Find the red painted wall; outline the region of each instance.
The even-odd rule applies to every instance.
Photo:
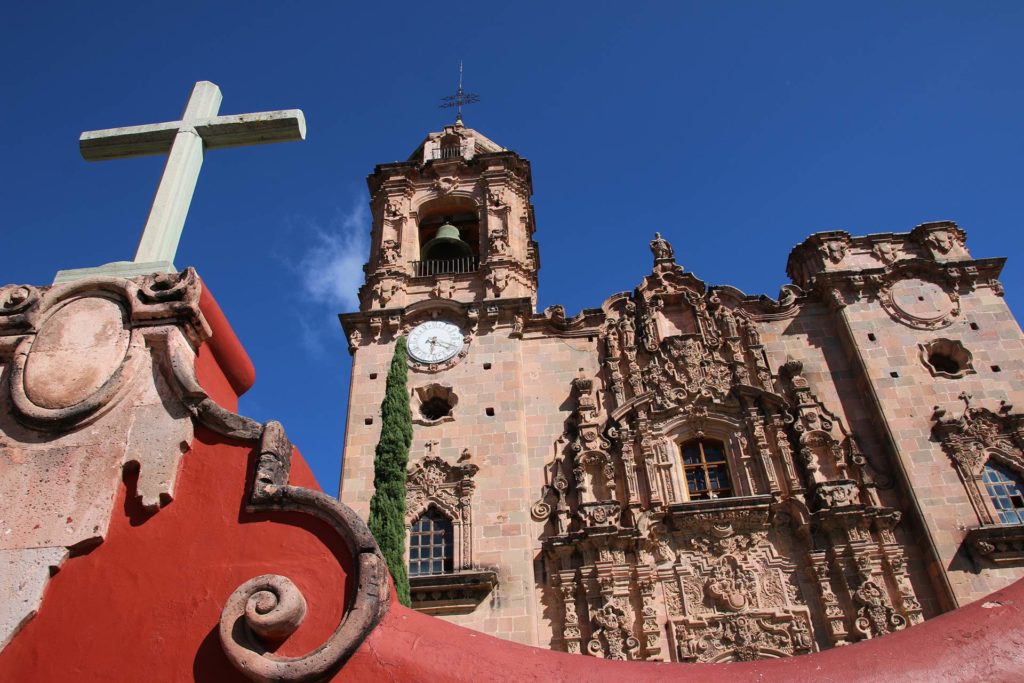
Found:
[[[229,595],[244,581],[267,572],[292,578],[310,605],[305,622],[278,652],[295,656],[322,644],[334,630],[342,614],[350,558],[340,538],[311,516],[279,513],[254,515],[244,512],[244,497],[251,487],[252,447],[233,443],[200,427],[191,448],[182,460],[175,500],[156,513],[148,513],[135,503],[134,488],[137,473],[128,473],[119,491],[107,539],[89,552],[68,559],[48,585],[40,610],[0,655],[0,681],[103,681],[126,680],[181,681],[244,681],[223,655],[216,631],[221,609]],[[223,406],[236,410],[238,395],[248,389],[254,379],[252,365],[213,298],[205,292],[201,305],[215,336],[199,349],[196,372],[204,389]],[[297,452],[292,461],[291,484],[319,488],[305,461]]]
[[[216,631],[221,609],[229,595],[244,581],[264,573],[282,574],[292,579],[307,598],[309,609],[306,621],[279,651],[283,654],[298,655],[323,643],[336,627],[342,612],[346,573],[332,553],[347,557],[343,544],[326,526],[303,514],[249,515],[242,510],[252,452],[250,447],[231,445],[202,429],[184,460],[175,501],[151,516],[125,499],[134,482],[131,476],[120,490],[108,538],[89,553],[69,559],[48,586],[38,615],[17,635],[0,656],[0,681],[111,681],[116,680],[197,681],[242,680],[223,656]],[[315,488],[316,483],[300,457],[293,459],[293,482]]]

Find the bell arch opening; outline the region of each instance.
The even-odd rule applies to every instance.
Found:
[[[419,245],[419,259],[416,263],[416,276],[426,276],[472,272],[477,269],[480,251],[480,224],[478,208],[473,200],[465,197],[442,197],[426,203],[419,209],[418,233]]]

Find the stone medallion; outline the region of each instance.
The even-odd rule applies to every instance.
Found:
[[[50,409],[68,408],[89,398],[104,385],[121,365],[128,351],[130,336],[126,312],[118,303],[106,298],[92,297],[72,300],[50,316],[39,331],[25,364],[24,385],[26,395],[35,405]]]
[[[898,281],[884,287],[879,291],[880,303],[892,318],[910,327],[918,329],[936,329],[948,326],[960,314],[960,301],[958,295],[935,283],[917,278],[912,278]]]

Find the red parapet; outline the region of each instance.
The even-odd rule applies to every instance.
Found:
[[[200,309],[211,329],[212,335],[206,343],[236,395],[241,396],[253,386],[256,376],[254,365],[205,282],[201,282]]]
[[[642,682],[839,681],[844,683],[913,681],[944,682],[984,681],[988,683],[1024,680],[1024,579],[979,601],[906,630],[856,644],[798,657],[720,664],[661,663],[612,661],[549,651],[501,640],[395,605],[335,680],[356,681],[444,681],[448,683],[475,683],[523,681],[608,683]]]

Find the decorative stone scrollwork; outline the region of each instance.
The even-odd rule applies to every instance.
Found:
[[[907,624],[907,620],[888,604],[886,594],[873,580],[867,580],[862,583],[853,596],[858,606],[857,615],[854,624],[855,630],[864,638],[869,638],[904,629]]]
[[[872,248],[872,252],[884,265],[888,265],[894,262],[898,257],[894,244],[888,240],[881,240],[873,244]]]
[[[239,638],[245,639],[252,650],[261,645],[250,637],[248,631],[255,635],[259,640],[278,641],[285,639],[297,630],[306,615],[307,607],[305,598],[291,580],[279,575],[268,574],[256,577],[242,584],[228,599],[223,611],[229,614],[244,613],[244,628],[236,621],[231,627],[241,631]]]
[[[806,616],[782,616],[771,614],[738,614],[696,621],[688,620],[673,622],[680,661],[706,662],[751,661],[764,657],[784,657],[813,651],[813,642],[810,637],[810,627]]]
[[[716,607],[727,612],[739,612],[745,610],[749,605],[752,599],[752,594],[756,589],[756,581],[753,571],[742,568],[736,558],[730,555],[725,555],[713,564],[710,574],[705,583],[705,591]]]
[[[618,526],[618,517],[620,513],[620,504],[616,501],[596,501],[598,502],[581,503],[577,514],[586,527],[591,527]]]
[[[940,254],[944,255],[949,253],[957,243],[957,238],[950,231],[944,230],[936,230],[928,233],[925,241],[927,245]]]
[[[245,582],[230,596],[221,614],[219,632],[221,644],[227,657],[238,670],[254,681],[301,681],[318,680],[338,670],[381,619],[389,606],[387,567],[374,539],[365,524],[351,509],[321,492],[288,484],[293,447],[280,424],[272,421],[262,427],[256,473],[246,507],[249,512],[287,511],[313,515],[326,522],[345,542],[355,561],[357,590],[352,604],[335,631],[325,643],[302,656],[284,657],[269,653],[261,638],[280,638],[297,628],[305,612],[305,601],[295,586],[284,576],[264,575]],[[227,411],[208,404],[200,419],[206,424],[218,425],[203,416]],[[246,418],[236,417],[242,427]],[[260,427],[248,424],[250,432]]]
[[[814,490],[817,501],[820,506],[826,508],[837,508],[860,504],[860,490],[856,482],[851,480],[823,482],[817,485]]]
[[[404,279],[385,277],[374,282],[371,288],[371,292],[374,298],[376,298],[381,308],[385,308],[398,294],[405,291],[406,285]]]
[[[579,649],[600,657],[655,659],[674,639],[668,658],[703,662],[788,656],[850,642],[861,605],[852,594],[864,581],[874,577],[893,613],[887,617],[890,630],[921,617],[920,604],[909,581],[886,561],[896,555],[899,512],[881,504],[873,465],[843,421],[814,394],[800,361],[787,362],[774,377],[767,350],[779,351],[777,329],[763,324],[796,315],[806,291],[793,285],[782,289],[779,302],[749,297],[729,287],[708,288],[673,263],[671,248],[658,236],[651,242],[654,270],[633,292],[613,295],[589,324],[600,365],[572,381],[569,399],[574,408],[549,464],[543,496],[532,509],[535,520],[546,520],[542,545],[552,589],[570,573],[580,581],[587,600],[555,606],[555,623],[561,609],[567,625],[556,646]],[[837,232],[807,243],[797,262],[805,287],[841,308],[845,291],[872,291],[877,285],[864,278],[846,290],[841,262],[863,262],[862,243],[852,253],[849,235]],[[815,546],[828,540],[857,549],[847,557],[819,556]],[[559,308],[545,312],[558,332],[570,329]],[[723,486],[710,496],[710,469],[700,470],[712,461]],[[711,461],[702,446],[694,453],[693,444],[718,443]],[[799,577],[798,567],[810,565],[815,569],[812,580]],[[849,568],[866,563],[867,573],[849,574]],[[663,600],[664,610],[648,609]],[[625,648],[630,636],[639,646]]]
[[[25,311],[36,303],[39,297],[38,290],[33,287],[21,285],[12,285],[0,289],[0,315],[8,316]]]
[[[397,198],[393,200],[389,200],[385,202],[384,213],[385,218],[391,221],[400,221],[406,216],[403,207],[403,201]]]
[[[838,236],[833,238],[823,240],[819,246],[820,253],[833,264],[839,264],[845,257],[847,252],[849,239],[848,237],[844,238]]]
[[[437,179],[434,184],[434,188],[438,195],[444,196],[453,193],[458,185],[458,181],[455,177],[445,176]]]

